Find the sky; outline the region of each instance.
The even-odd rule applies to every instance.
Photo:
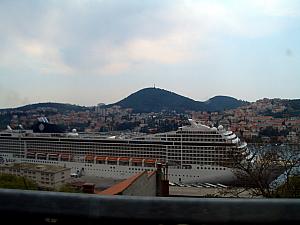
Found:
[[[142,88],[156,86],[200,101],[204,101],[216,95],[228,95],[242,100],[253,101],[263,98],[282,98],[295,99],[300,97],[300,0],[181,0],[26,0],[0,0],[0,108],[12,107],[39,102],[60,102],[91,106],[100,103],[113,103]]]

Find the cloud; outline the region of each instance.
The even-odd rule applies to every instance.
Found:
[[[104,67],[99,69],[98,73],[103,74],[110,74],[112,75],[121,73],[128,70],[130,66],[131,65],[125,62],[121,62],[119,63],[106,64]]]
[[[4,108],[7,107],[17,106],[27,104],[30,102],[28,98],[29,97],[23,97],[25,96],[21,95],[15,91],[10,88],[4,86],[0,86],[0,106]]]
[[[131,41],[127,46],[128,56],[131,59],[135,61],[147,61],[165,64],[171,64],[183,62],[189,57],[188,54],[187,49],[183,49],[185,48],[175,35],[170,37],[165,37],[160,39],[154,40],[140,39]]]
[[[236,2],[183,0],[179,1],[151,1],[147,2],[135,0],[129,1],[98,1],[94,0],[76,1],[56,1],[18,1],[0,1],[0,26],[1,30],[0,45],[0,66],[13,67],[21,73],[26,68],[35,73],[68,75],[77,74],[97,74],[102,75],[121,74],[132,69],[138,64],[172,65],[195,61],[210,57],[207,49],[217,47],[217,42],[221,42],[224,36],[235,36],[245,38],[257,38],[269,35],[284,28],[284,24],[273,18],[277,16],[294,16],[299,15],[294,3],[289,4],[285,1],[251,0],[236,4]]]
[[[298,17],[300,14],[299,5],[299,1],[295,0],[288,0],[290,1],[284,0],[252,0],[248,3],[250,4],[256,9],[260,11],[264,14],[268,16],[279,17]]]

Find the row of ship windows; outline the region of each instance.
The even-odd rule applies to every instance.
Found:
[[[142,149],[140,149],[140,152],[135,151],[131,152],[129,151],[125,152],[121,151],[113,151],[115,152],[109,151],[78,151],[77,154],[98,154],[102,155],[105,154],[112,155],[112,154],[116,155],[120,155],[122,154],[127,155],[131,154],[132,155],[137,155],[135,154],[142,155],[151,155],[155,156],[164,154],[168,153],[169,154],[181,154],[181,150],[180,149],[176,150],[169,149],[168,151],[160,152],[146,151]],[[189,149],[184,149],[183,152],[183,154],[227,154],[228,152],[228,150],[213,150],[215,151],[209,150],[205,151],[201,150],[195,151],[197,150]],[[59,151],[55,149],[50,150],[44,149],[38,149],[34,151],[48,152],[55,153],[55,152],[60,153],[67,153],[70,151]]]
[[[189,141],[200,142],[198,141],[203,142],[226,142],[226,140],[221,138],[209,139],[203,139],[187,138],[169,138],[166,140],[171,141],[180,141],[178,142],[185,141]]]
[[[137,171],[155,171],[150,169],[135,168],[131,168],[135,170],[135,171],[119,171],[114,170],[115,168],[111,169],[88,169],[91,170],[95,171],[112,172],[129,173],[135,173],[136,170]],[[173,174],[175,175],[169,174],[169,176],[188,177],[199,177],[201,176],[185,175],[181,175]],[[213,169],[218,170],[227,170],[224,168],[214,168],[204,167],[202,168],[201,166],[201,169],[205,169],[210,170],[210,169],[215,170]]]
[[[222,164],[223,163],[224,166],[226,162],[208,162],[210,161],[206,162],[205,161],[205,165],[216,166],[218,166]],[[191,161],[184,161],[181,163],[186,164],[196,164],[199,162]],[[176,165],[181,165],[177,163]],[[169,164],[171,164],[170,162]],[[179,167],[180,169],[180,166]]]
[[[215,135],[219,133],[212,131],[177,131],[176,134],[211,134]]]
[[[189,161],[194,162],[203,161],[207,162],[209,161],[211,162],[229,160],[232,158],[228,157],[221,156],[211,157],[187,157],[185,156],[181,158],[180,156],[169,156],[168,155],[167,160],[172,161]],[[57,160],[53,160],[49,159],[50,160],[40,159],[37,160],[33,159],[28,159],[25,161],[32,162],[37,162],[44,161],[48,163],[54,164],[58,164],[59,163]],[[77,162],[86,162],[83,160],[77,160]],[[102,163],[96,161],[96,164],[103,164],[103,162],[100,162]],[[88,161],[92,164],[94,164],[94,161]],[[61,160],[64,161],[69,161],[67,160]],[[112,164],[117,164],[115,163],[114,163]],[[71,160],[72,162],[72,159]],[[126,164],[127,166],[127,163]]]
[[[169,156],[168,159],[173,160],[181,160],[182,158],[183,162],[185,160],[202,161],[209,161],[220,160],[231,159],[228,157],[183,157],[181,158],[180,156],[174,157],[176,156],[171,157],[173,156]]]
[[[78,145],[74,146],[53,145],[49,144],[36,144],[34,145],[29,145],[25,146],[29,149],[32,148],[53,149],[51,148],[58,149],[86,149],[103,150],[108,149],[108,150],[112,149],[117,150],[122,150],[135,151],[141,149],[157,151],[162,151],[160,150],[165,149],[165,146],[158,146],[154,147],[150,146],[113,146],[115,145],[107,146],[88,146],[84,145],[82,146]],[[18,147],[20,146],[16,146],[14,147]],[[11,145],[8,146],[11,147]]]
[[[66,152],[75,150],[76,152],[81,153],[94,152],[92,153],[99,152],[103,153],[106,152],[110,152],[113,150],[114,152],[121,153],[125,153],[129,154],[138,152],[143,151],[143,153],[161,154],[161,153],[166,151],[166,149],[165,148],[159,151],[157,151],[149,149],[145,149],[141,148],[133,150],[126,150],[110,149],[100,149],[102,150],[96,149],[81,149],[83,148],[75,149],[71,149],[65,148],[67,149],[57,148],[47,148],[43,147],[39,148],[29,148],[28,146],[27,150],[30,151],[30,150],[35,151],[39,151],[37,150],[44,151],[51,151],[56,152],[54,151],[61,152],[66,151]],[[17,151],[20,149],[16,149]]]
[[[33,163],[40,163],[41,161],[40,160],[29,160],[27,159],[27,160],[25,160],[25,162],[33,162]],[[48,165],[50,163],[50,164],[58,164],[58,162],[55,161],[48,161],[48,160],[44,162],[47,162]],[[43,161],[42,161],[43,162]]]
[[[225,152],[226,148],[225,147],[219,148],[208,147],[188,146],[190,147],[182,146],[184,147],[178,146],[168,146],[167,149],[165,148],[158,150],[153,150],[146,148],[130,149],[126,149],[122,150],[117,148],[105,149],[92,149],[94,148],[88,149],[80,148],[77,150],[79,154],[81,153],[83,154],[89,152],[89,151],[94,153],[101,152],[102,154],[106,152],[111,152],[111,150],[115,150],[113,151],[118,154],[121,153],[126,154],[130,154],[143,151],[144,154],[160,154],[167,151],[170,152],[178,152],[182,150],[186,153],[192,152],[197,153],[208,153],[221,152]],[[62,152],[64,151],[67,152],[71,150],[70,148],[54,148],[50,146],[49,147],[45,146],[40,146],[42,147],[26,147],[29,152],[31,149],[43,151]],[[1,146],[0,149],[6,150],[7,148]],[[17,147],[14,151],[18,151],[21,149]],[[231,151],[231,148],[226,149]]]
[[[68,150],[71,149],[88,149],[101,150],[106,149],[110,150],[111,149],[118,150],[135,151],[140,149],[156,151],[160,151],[164,150],[166,146],[161,146],[162,145],[154,146],[145,145],[139,146],[127,146],[107,145],[102,145],[98,146],[88,145],[85,144],[81,146],[80,144],[72,146],[68,145],[61,144],[45,143],[30,143],[32,144],[27,144],[26,147],[30,149],[31,148],[52,149]],[[2,148],[24,148],[24,147],[23,143],[22,145],[14,143],[10,143],[6,145],[5,143],[1,143]],[[187,147],[183,146],[183,148],[187,148],[206,149],[213,149],[213,147],[206,146],[202,146],[200,147],[195,144],[195,146],[189,146]],[[181,148],[181,145],[173,146],[167,146],[169,148]],[[130,147],[130,149],[127,148]]]
[[[212,158],[210,159],[219,158],[226,158],[229,156],[227,155],[216,154],[214,155],[203,155],[195,154],[191,154],[189,155],[183,155],[182,158],[187,159],[199,159]],[[177,154],[170,154],[166,157],[171,158],[181,158],[181,156]]]
[[[213,150],[217,147],[205,146],[190,146],[188,148],[192,149],[196,149],[203,150],[201,149],[206,150]],[[173,148],[177,149],[181,149],[181,148],[186,146],[181,146],[181,144],[177,145],[174,145],[168,146],[168,149],[173,149],[171,148],[175,149]]]
[[[143,171],[144,170],[153,171],[156,169],[150,169],[140,168],[136,168],[132,167],[131,169],[129,166],[129,170],[134,170]],[[91,167],[94,165],[92,164],[85,164],[85,167]],[[110,169],[116,169],[116,167],[114,166],[110,166]]]
[[[199,153],[194,151],[190,152],[184,152],[184,157],[187,158],[191,157],[195,158],[196,157],[201,158],[222,157],[222,158],[227,156],[229,155],[225,152],[203,152]],[[165,155],[159,154],[153,154],[149,153],[149,154],[143,152],[143,154],[125,154],[114,152],[101,152],[101,154],[98,154],[99,155],[105,155],[121,157],[123,156],[130,157],[136,157],[155,158],[159,158],[163,157],[163,159]],[[168,152],[167,156],[172,158],[177,157],[181,157],[179,153],[177,152]],[[98,152],[78,152],[78,154],[83,154],[81,155],[90,154],[92,155],[96,154],[97,156],[97,153]],[[57,151],[50,151],[53,153],[57,153],[55,152]],[[58,153],[62,153],[64,152],[57,152]],[[70,152],[66,152],[64,153],[69,153]]]
[[[115,170],[116,168],[109,167],[111,168],[109,169],[102,169],[88,168],[88,170],[97,171],[112,172],[128,173],[135,173],[137,171],[154,171],[154,169],[150,169],[136,168],[130,168],[128,169],[133,171],[123,171]]]
[[[179,137],[183,136],[181,137],[191,138],[195,137],[200,138],[216,138],[223,137],[219,134],[211,134],[207,135],[199,134],[194,134],[190,135],[192,134],[187,135],[183,134],[181,134],[176,136],[172,135],[168,135],[167,137]]]
[[[116,143],[108,145],[89,145],[85,143],[80,143],[72,145],[57,143],[58,144],[52,143],[45,142],[47,143],[45,143],[39,142],[37,143],[27,143],[26,146],[29,147],[43,147],[60,148],[73,149],[77,148],[82,149],[101,149],[105,148],[110,149],[128,149],[129,145],[117,145]],[[13,141],[2,141],[1,144],[4,147],[24,147],[25,145],[24,143]],[[161,145],[136,145],[134,146],[130,146],[130,148],[135,149],[143,148],[148,149],[160,149],[165,147]]]
[[[198,152],[185,152],[182,154],[190,156],[210,156],[214,155],[212,156],[223,155],[228,155],[228,153],[226,152],[222,153],[218,152],[200,152],[202,153]],[[168,152],[168,155],[180,155],[180,152]]]
[[[81,156],[88,155],[93,155],[106,156],[104,155],[111,156],[116,156],[123,157],[121,156],[128,157],[132,156],[141,157],[146,157],[155,158],[165,155],[163,154],[155,154],[152,152],[136,152],[132,153],[128,152],[129,153],[124,152],[120,152],[114,151],[115,152],[109,151],[103,151],[99,152],[95,151],[80,151],[75,153],[78,155],[83,155]],[[49,152],[58,154],[63,153],[69,154],[71,152],[69,151],[57,151],[53,149],[54,150],[42,150],[40,149],[35,151],[41,151],[38,153],[49,153]],[[16,150],[15,153],[18,153]]]
[[[197,169],[202,169],[207,170],[205,169],[210,170],[227,170],[225,168],[221,168],[215,167],[217,168],[213,167],[197,167]]]
[[[151,150],[142,148],[134,150],[124,150],[124,151],[116,149],[115,148],[113,152],[117,154],[133,154],[140,153],[141,151],[145,154],[149,154],[156,155],[161,154],[167,152],[174,152],[172,153],[178,152],[176,153],[183,151],[183,153],[187,154],[192,153],[210,153],[208,154],[217,153],[224,153],[232,150],[230,149],[232,148],[225,149],[227,148],[211,149],[203,149],[195,147],[183,147],[181,150],[180,146],[176,147],[175,146],[167,149],[163,149],[160,151]],[[50,148],[27,148],[27,151],[35,151],[40,150],[38,151],[55,152],[66,152],[66,153],[70,151],[70,149],[64,149],[58,148],[60,149]],[[100,153],[110,153],[113,151],[105,149],[100,150],[94,149],[86,149],[88,150],[82,149],[77,149],[80,151],[76,152],[80,154],[95,153],[93,154]],[[21,150],[18,148],[14,150],[16,151]],[[5,148],[3,148],[3,151],[5,151]],[[2,149],[1,146],[0,149]]]
[[[87,148],[108,148],[113,147],[124,148],[128,148],[128,146],[132,147],[133,148],[138,148],[142,147],[147,148],[159,148],[163,145],[159,144],[150,144],[152,143],[146,144],[136,144],[133,146],[124,143],[118,144],[119,143],[103,144],[91,144],[83,142],[81,142],[70,144],[59,142],[60,143],[46,142],[40,142],[42,141],[36,142],[31,142],[27,141],[26,144],[28,146],[50,146],[52,147],[57,146],[61,147],[78,148],[86,147]],[[10,142],[8,143],[12,143],[14,142]]]
[[[165,147],[157,149],[153,148],[142,148],[144,147],[136,148],[120,148],[114,147],[108,148],[102,147],[104,148],[92,148],[78,147],[70,148],[72,147],[48,146],[27,146],[27,150],[34,149],[39,149],[47,151],[48,150],[55,150],[64,151],[62,150],[69,151],[97,151],[101,152],[106,151],[110,151],[112,150],[122,152],[137,152],[141,150],[148,152],[157,153],[159,153],[165,151],[166,149]],[[19,146],[14,149],[19,150],[20,150]]]

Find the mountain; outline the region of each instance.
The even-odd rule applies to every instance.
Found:
[[[87,107],[77,105],[62,103],[55,103],[49,102],[47,103],[39,103],[31,104],[15,108],[12,108],[0,109],[0,111],[22,111],[37,110],[50,109],[50,108],[58,112],[74,111],[78,112],[79,111],[84,111],[88,109]]]
[[[233,109],[248,103],[234,98],[225,96],[217,96],[210,99],[204,102],[194,100],[163,89],[155,88],[144,88],[132,94],[120,101],[113,104],[102,106],[105,107],[110,107],[114,105],[118,105],[124,108],[132,108],[136,112],[159,112],[163,110],[172,111],[183,112],[187,110],[202,111],[222,111],[226,109]],[[78,112],[88,110],[90,109],[87,107],[77,105],[61,103],[55,103],[49,102],[47,103],[39,103],[31,104],[15,108],[0,109],[0,112],[7,111],[5,112],[15,111],[28,111],[32,110],[43,111],[46,109],[54,112],[64,113],[72,111]]]
[[[238,100],[232,97],[226,96],[216,96],[204,102],[209,110],[207,111],[223,111],[229,109],[234,109],[239,107],[248,103],[248,102],[240,100]]]
[[[115,105],[118,105],[124,108],[132,108],[136,112],[158,112],[163,110],[172,111],[182,112],[186,110],[203,111],[222,111],[225,109],[231,109],[236,108],[242,105],[246,104],[246,102],[230,97],[222,96],[217,96],[212,98],[205,102],[196,101],[192,99],[185,97],[169,91],[157,88],[146,88],[136,92],[132,94],[120,101],[110,105],[105,106],[108,107]]]

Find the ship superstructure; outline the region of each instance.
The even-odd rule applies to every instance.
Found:
[[[0,159],[1,163],[23,162],[60,165],[71,168],[72,173],[81,173],[103,177],[126,178],[138,172],[146,170],[155,170],[157,163],[168,163],[169,180],[173,182],[184,182],[188,183],[197,182],[203,182],[224,183],[232,181],[235,177],[232,169],[233,161],[231,156],[233,152],[243,152],[247,149],[247,144],[242,142],[232,131],[227,131],[221,126],[212,128],[195,122],[196,121],[190,120],[191,125],[182,127],[175,131],[150,135],[124,136],[105,136],[97,134],[77,133],[75,129],[70,133],[34,133],[23,130],[17,131],[8,130],[0,133]],[[38,125],[43,130],[45,125]]]

